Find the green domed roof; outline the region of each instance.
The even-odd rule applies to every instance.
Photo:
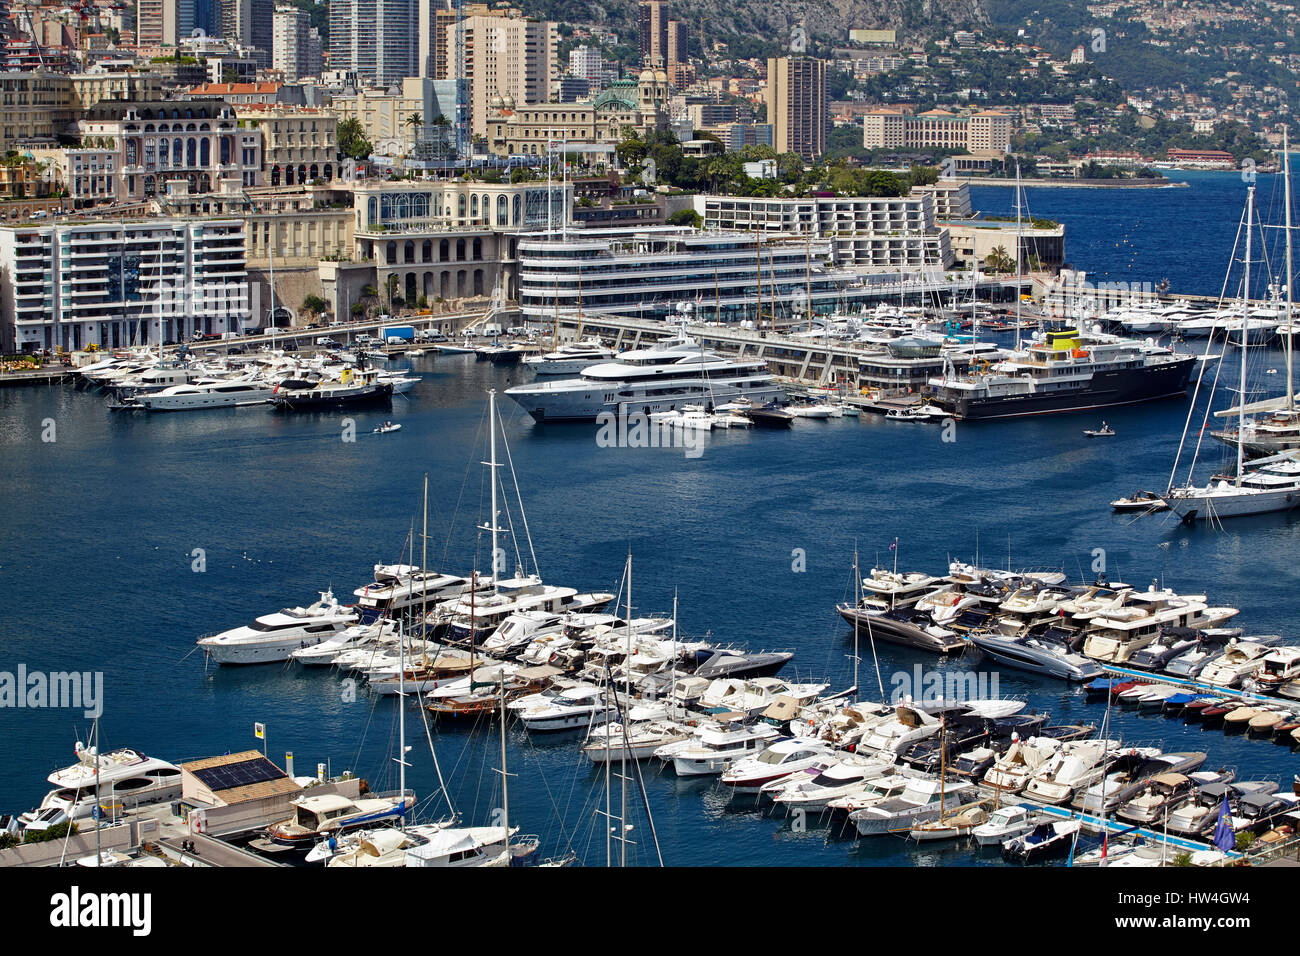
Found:
[[[593,105],[596,110],[631,110],[637,108],[637,84],[635,80],[624,79],[615,81],[607,86],[596,98]]]

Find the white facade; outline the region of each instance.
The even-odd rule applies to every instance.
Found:
[[[272,67],[283,74],[285,82],[296,83],[302,78],[319,76],[322,68],[321,36],[310,26],[310,15],[304,10],[289,6],[276,7],[273,23]]]
[[[602,80],[604,67],[602,54],[600,48],[591,48],[583,44],[570,50],[568,71],[571,76],[583,78],[598,84]]]
[[[947,268],[954,260],[947,231],[935,225],[934,197],[926,192],[902,197],[844,197],[789,199],[698,195],[694,206],[703,219],[705,230],[737,231],[752,234],[756,228],[766,233],[829,240],[832,261],[838,266],[877,270],[905,268]]]
[[[106,349],[141,344],[186,340],[195,332],[239,331],[252,308],[247,280],[242,220],[160,218],[133,222],[84,222],[0,227],[0,347],[9,352],[51,349],[78,350],[92,343]]]

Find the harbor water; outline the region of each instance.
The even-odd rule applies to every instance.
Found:
[[[296,773],[357,771],[377,790],[396,787],[397,720],[394,697],[374,697],[333,670],[284,667],[207,668],[194,640],[284,606],[307,604],[328,587],[346,601],[377,564],[409,560],[407,538],[421,527],[421,480],[429,474],[429,564],[458,573],[489,566],[486,532],[486,391],[528,379],[529,373],[457,355],[414,360],[423,381],[389,410],[286,416],[261,408],[156,416],[112,414],[102,396],[57,385],[0,393],[0,578],[7,600],[0,626],[0,670],[103,671],[103,747],[129,746],[174,761],[262,747],[252,725],[265,723],[270,757],[294,753]],[[1173,516],[1112,516],[1107,502],[1141,488],[1164,490],[1189,406],[1176,400],[1106,412],[1116,438],[1087,440],[1095,412],[956,427],[956,431],[875,417],[799,422],[790,432],[714,431],[697,457],[673,448],[600,448],[593,425],[538,426],[505,398],[499,404],[538,566],[548,583],[616,592],[630,551],[636,612],[669,613],[677,597],[681,636],[797,652],[782,675],[827,682],[837,691],[853,683],[852,639],[834,604],[852,597],[852,560],[943,574],[949,560],[1057,568],[1076,582],[1104,573],[1142,588],[1154,582],[1239,607],[1246,632],[1295,636],[1295,555],[1300,519],[1291,514],[1239,519],[1220,529],[1181,526]],[[1169,278],[1173,290],[1212,294],[1222,280],[1244,191],[1238,176],[1189,174],[1193,188],[1161,190],[1042,190],[1030,192],[1032,213],[1068,222],[1070,259],[1098,277],[1130,268],[1105,245],[1123,228],[1141,245],[1136,279]],[[670,864],[881,865],[995,862],[964,847],[914,846],[894,837],[857,842],[724,794],[712,778],[681,779],[646,761],[644,782],[664,860]],[[508,735],[510,821],[543,838],[543,856],[572,851],[587,865],[606,861],[605,775],[579,755],[580,734],[533,735],[513,726]],[[1022,697],[1057,723],[1099,723],[1106,709],[1072,686],[1000,668],[973,655],[945,662],[892,645],[862,645],[860,675],[864,700],[890,694],[918,666],[996,675],[998,694]],[[78,710],[3,709],[0,716],[9,763],[0,781],[0,811],[17,812],[38,804],[49,772],[71,762],[91,723]],[[1115,709],[1110,733],[1132,743],[1209,752],[1206,768],[1236,767],[1239,779],[1290,780],[1300,762],[1286,748]],[[500,802],[496,727],[432,724],[431,735],[454,804],[469,825],[490,823]],[[427,818],[445,817],[422,721],[408,710],[409,778]],[[628,787],[629,862],[653,862],[652,839],[632,781]],[[1011,190],[976,189],[972,203],[987,212],[1005,211]],[[1223,229],[1169,229],[1175,215],[1212,219]],[[389,417],[404,427],[391,435],[370,432]],[[1236,374],[1226,366],[1216,407]],[[612,813],[620,813],[619,781],[613,776]],[[355,441],[346,441],[345,416],[355,421]],[[517,501],[505,505],[520,529]],[[1277,352],[1259,361],[1281,367]]]

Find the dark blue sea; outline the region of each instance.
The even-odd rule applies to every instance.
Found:
[[[284,606],[307,603],[328,586],[341,596],[369,580],[371,565],[401,561],[411,527],[419,528],[422,478],[429,475],[431,564],[460,572],[487,567],[488,546],[475,527],[485,516],[486,392],[528,375],[460,355],[418,359],[423,382],[389,411],[357,412],[357,441],[342,442],[339,414],[281,416],[263,408],[151,417],[112,414],[101,396],[64,387],[0,390],[0,584],[0,670],[99,670],[105,675],[102,741],[179,761],[256,747],[252,725],[265,723],[270,756],[294,752],[297,772],[356,770],[377,789],[395,786],[397,724],[393,698],[347,700],[338,674],[280,667],[206,668],[194,640]],[[696,459],[677,450],[598,448],[593,426],[537,426],[505,399],[505,428],[540,571],[552,583],[616,592],[630,551],[638,613],[668,612],[677,596],[681,634],[798,652],[786,674],[850,685],[852,640],[833,607],[852,593],[852,560],[892,562],[895,538],[899,567],[943,573],[950,558],[1001,566],[1052,566],[1081,581],[1100,560],[1112,579],[1208,592],[1215,603],[1237,605],[1248,632],[1295,635],[1297,516],[1232,521],[1223,531],[1180,527],[1174,518],[1113,516],[1107,502],[1139,488],[1165,488],[1187,415],[1187,400],[1108,412],[1118,437],[1098,444],[1082,436],[1099,419],[1084,414],[958,427],[955,441],[943,442],[939,428],[878,419],[799,422],[791,432],[716,432]],[[1187,188],[1158,190],[1030,189],[1031,212],[1068,222],[1070,260],[1094,273],[1168,279],[1177,291],[1214,292],[1226,265],[1245,189],[1236,175],[1201,174]],[[664,859],[674,865],[982,864],[968,848],[913,848],[894,837],[854,843],[813,824],[804,829],[719,793],[711,781],[683,781],[647,763],[645,782]],[[511,821],[542,837],[544,856],[572,850],[588,865],[605,861],[604,776],[577,755],[577,735],[533,736],[511,727],[508,747]],[[0,811],[34,807],[90,728],[79,711],[0,709],[5,774],[0,775]],[[1210,753],[1208,765],[1289,781],[1300,761],[1284,748],[1116,710],[1111,728],[1130,741]],[[456,807],[468,823],[486,823],[500,801],[496,729],[433,727],[433,741]],[[1003,670],[998,688],[1065,723],[1098,722],[1104,711],[1071,686]],[[974,658],[947,662],[881,644],[878,661],[887,693],[893,674],[919,665],[991,671]],[[419,712],[410,709],[411,783],[423,797],[437,788]],[[651,830],[631,790],[632,862],[653,862]],[[988,211],[1010,208],[1010,190],[977,189],[974,205]],[[869,650],[864,648],[863,694],[879,697]],[[404,425],[397,434],[370,435],[372,426],[390,416]],[[421,813],[441,818],[447,804],[428,801]],[[195,548],[206,553],[206,571],[192,571]],[[1251,367],[1279,364],[1280,356],[1265,354]],[[1199,474],[1221,463],[1213,448]],[[52,418],[56,441],[41,441]]]

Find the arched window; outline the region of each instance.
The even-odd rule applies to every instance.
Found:
[[[160,167],[166,167],[170,164],[169,155],[169,141],[166,137],[159,139],[158,148],[158,161]]]
[[[432,242],[429,238],[423,241],[421,251],[421,262],[432,262]]]
[[[197,164],[197,144],[195,138],[188,138],[186,142],[186,165],[189,167],[195,167]]]
[[[177,167],[183,166],[183,142],[181,138],[177,137],[173,139],[172,150],[172,164]]]
[[[497,197],[497,205],[496,226],[504,226],[508,225],[509,213],[509,201],[505,194],[502,194]]]
[[[211,145],[209,137],[205,137],[200,140],[200,160],[199,165],[203,167],[207,167],[211,165]]]
[[[368,211],[368,219],[370,224],[373,225],[377,223],[379,216],[379,209],[377,197],[371,196],[368,201],[367,207]]]
[[[482,259],[482,239],[478,237],[473,239],[472,248],[472,258],[477,261]]]
[[[457,240],[456,245],[456,261],[462,261],[465,259],[465,250],[466,252],[465,240],[462,238]]]
[[[439,261],[443,262],[448,261],[450,248],[448,239],[441,239],[439,245]]]
[[[415,246],[413,240],[407,240],[404,244],[404,261],[410,263],[415,261]]]
[[[229,165],[231,161],[231,145],[229,137],[221,137],[220,142],[220,161],[223,166]]]
[[[394,264],[397,260],[397,245],[395,241],[388,241],[386,248],[386,264]]]
[[[477,219],[479,214],[479,199],[477,194],[471,194],[470,201],[470,219]]]
[[[458,195],[457,211],[457,218],[464,219],[466,214],[466,198],[463,193]]]
[[[522,205],[520,195],[516,194],[513,200],[513,212],[512,225],[520,225],[522,221],[521,215]]]

